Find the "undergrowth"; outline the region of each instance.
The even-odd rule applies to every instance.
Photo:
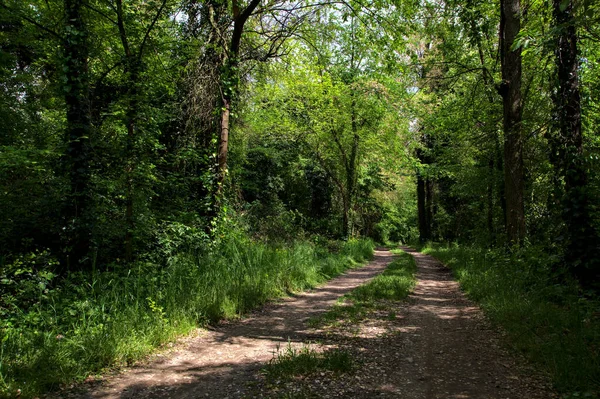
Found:
[[[305,376],[319,372],[329,371],[336,373],[347,372],[351,370],[353,366],[352,357],[347,351],[339,349],[331,349],[319,352],[307,346],[297,349],[288,343],[287,347],[283,351],[279,348],[263,371],[265,375],[267,382],[272,384],[299,376]]]
[[[364,318],[369,311],[380,307],[386,309],[386,301],[397,301],[405,299],[416,285],[416,273],[417,267],[413,257],[400,250],[394,250],[394,252],[399,257],[389,264],[385,271],[367,283],[358,287],[344,297],[329,311],[310,320],[311,326],[329,325],[344,321],[355,323]]]
[[[502,251],[452,245],[445,246],[428,244],[423,251],[434,256],[450,267],[469,297],[480,304],[489,318],[503,328],[508,335],[508,341],[511,345],[549,373],[556,387],[566,398],[587,397],[600,397],[600,302],[598,298],[582,292],[573,281],[568,281],[556,267],[557,261],[535,247],[523,248],[511,254]]]
[[[165,264],[139,262],[104,272],[72,273],[59,281],[51,281],[54,276],[34,276],[26,282],[27,291],[14,289],[0,299],[0,397],[15,397],[19,391],[22,398],[31,397],[56,388],[65,383],[83,380],[88,375],[116,365],[128,364],[148,354],[155,348],[202,325],[224,318],[234,318],[270,299],[312,287],[372,257],[374,243],[364,240],[353,240],[336,245],[333,252],[309,242],[300,242],[288,247],[276,247],[238,237],[225,241],[212,250],[201,253],[187,253],[171,256]],[[11,283],[6,277],[2,283]]]

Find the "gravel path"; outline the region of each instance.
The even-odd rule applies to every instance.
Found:
[[[318,329],[308,327],[306,321],[328,309],[338,298],[382,272],[393,258],[389,251],[376,250],[375,259],[366,266],[348,272],[313,291],[270,305],[242,320],[223,325],[190,338],[173,351],[157,356],[147,363],[110,378],[77,397],[96,398],[233,398],[256,397],[331,398],[476,399],[531,399],[556,398],[546,380],[525,366],[525,362],[508,353],[500,344],[500,334],[489,326],[479,309],[464,296],[448,270],[432,257],[421,254],[408,247],[401,248],[415,258],[418,268],[418,284],[407,301],[386,302],[384,308],[370,312],[359,324],[337,323],[330,327]],[[279,384],[267,384],[259,371],[273,356],[278,347],[285,347],[290,342],[293,346],[312,341],[316,349],[336,347],[349,351],[357,366],[354,371],[339,375],[327,372],[298,378]]]
[[[408,247],[401,248],[414,257],[418,267],[418,283],[411,298],[411,302],[404,312],[399,337],[404,343],[404,361],[395,371],[398,383],[395,388],[401,397],[408,399],[415,398],[496,398],[500,399],[513,398],[551,398],[553,394],[543,380],[522,368],[522,364],[500,347],[498,334],[491,329],[477,306],[465,298],[449,270],[432,257],[418,252]]]

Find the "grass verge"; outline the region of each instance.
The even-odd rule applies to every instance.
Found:
[[[106,272],[74,273],[57,282],[31,284],[26,295],[12,289],[12,296],[3,296],[0,303],[0,397],[32,397],[56,388],[63,384],[81,380],[108,367],[130,363],[150,353],[157,347],[193,330],[196,326],[239,315],[262,304],[267,300],[312,287],[372,257],[374,243],[364,240],[353,240],[337,245],[335,254],[308,242],[300,242],[290,247],[280,248],[238,237],[224,242],[212,251],[199,254],[185,253],[170,257],[166,265],[143,262],[118,267]]]
[[[307,346],[297,349],[290,344],[283,350],[278,349],[269,363],[263,370],[268,383],[273,384],[300,376],[307,376],[319,372],[329,371],[335,373],[347,372],[351,370],[353,366],[351,355],[347,351],[339,349],[331,349],[321,352],[319,352]]]
[[[508,342],[517,350],[525,354],[529,359],[549,373],[557,389],[567,398],[596,398],[600,396],[600,302],[597,297],[584,296],[575,284],[559,279],[554,266],[556,261],[535,247],[524,248],[512,254],[507,254],[502,251],[452,245],[429,245],[422,252],[435,256],[452,269],[462,288],[471,299],[479,303],[490,320],[502,327],[508,334]]]
[[[393,252],[399,257],[389,264],[385,271],[367,283],[355,289],[350,293],[341,298],[340,302],[327,312],[311,320],[310,323],[313,327],[333,325],[341,321],[355,323],[363,319],[369,311],[379,308],[386,308],[386,301],[397,301],[405,299],[415,286],[416,282],[416,273],[417,267],[413,257],[400,250],[394,250]]]

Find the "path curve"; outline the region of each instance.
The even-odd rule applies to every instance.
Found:
[[[365,266],[351,270],[316,289],[269,305],[240,321],[222,325],[202,333],[199,337],[189,340],[183,348],[164,356],[160,356],[147,364],[133,368],[104,382],[100,387],[91,390],[79,397],[105,399],[130,398],[241,398],[246,384],[265,363],[269,361],[279,346],[283,347],[289,342],[305,342],[311,340],[311,332],[306,321],[328,309],[338,298],[381,273],[393,259],[392,253],[386,250],[377,249],[373,260]]]

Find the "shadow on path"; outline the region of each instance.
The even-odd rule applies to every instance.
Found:
[[[292,343],[308,342],[315,338],[308,328],[306,321],[328,309],[338,298],[381,273],[393,259],[392,253],[386,250],[377,249],[373,260],[365,266],[351,270],[315,290],[284,299],[278,303],[270,304],[239,321],[218,326],[189,341],[185,348],[141,366],[135,367],[114,377],[79,397],[108,399],[119,398],[230,398],[242,396],[244,387],[260,367],[270,360],[277,348]]]
[[[490,328],[478,307],[465,298],[448,269],[435,259],[407,247],[400,247],[414,257],[418,268],[417,285],[407,301],[388,302],[385,309],[376,310],[358,324],[321,331],[309,328],[305,321],[326,311],[341,296],[381,273],[394,257],[389,251],[377,250],[373,261],[362,268],[352,270],[315,290],[268,305],[243,320],[220,326],[188,341],[185,348],[110,379],[97,389],[92,389],[82,397],[107,399],[126,398],[235,398],[249,397],[348,398],[460,399],[534,399],[557,398],[546,381],[535,373],[523,367],[523,363],[501,347],[499,334]],[[289,344],[298,346],[316,340],[348,350],[360,369],[331,378],[323,374],[282,384],[275,392],[262,385],[256,377],[258,370],[270,360],[277,348]],[[253,389],[247,389],[249,382],[259,384]]]

